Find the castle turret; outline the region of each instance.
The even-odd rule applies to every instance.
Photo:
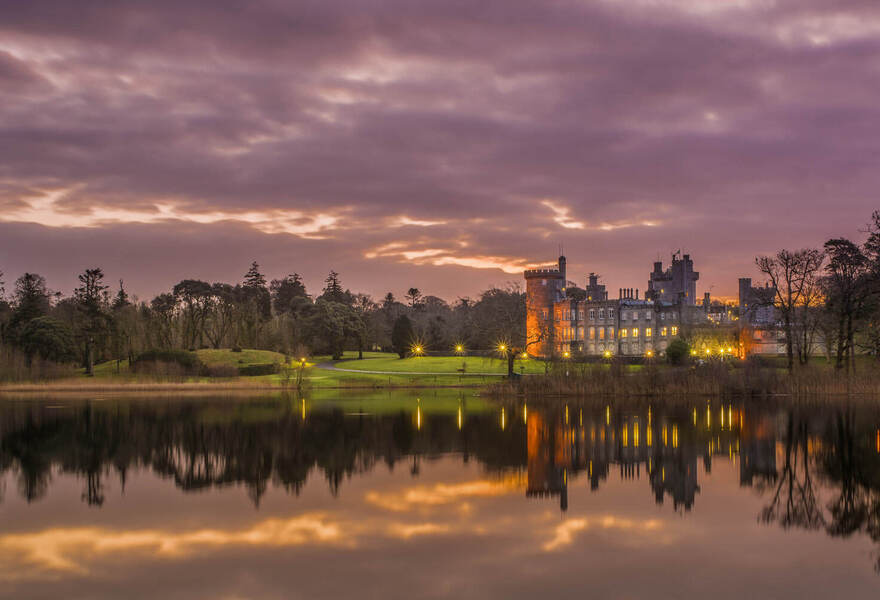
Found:
[[[551,356],[553,347],[553,309],[554,303],[563,300],[566,283],[566,260],[564,256],[560,256],[556,267],[538,268],[525,271],[527,310],[527,327],[526,352],[533,356]]]

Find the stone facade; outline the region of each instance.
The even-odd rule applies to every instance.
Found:
[[[555,267],[533,269],[525,271],[527,306],[527,327],[526,352],[533,356],[551,356],[554,352],[556,326],[554,317],[556,305],[564,300],[566,283],[566,260],[564,256],[560,256]]]
[[[581,354],[589,356],[624,356],[641,357],[662,354],[672,340],[679,336],[682,325],[710,324],[708,297],[700,305],[692,301],[695,294],[695,282],[699,275],[693,271],[693,263],[687,254],[682,260],[674,259],[672,267],[663,274],[662,264],[656,262],[652,280],[658,287],[662,281],[671,282],[648,292],[641,300],[637,289],[620,289],[618,299],[609,299],[605,286],[598,283],[598,276],[591,272],[585,285],[586,299],[578,300],[566,296],[565,258],[561,256],[556,267],[529,270],[525,272],[527,299],[527,351],[530,355],[543,357]],[[676,298],[674,303],[662,298]]]
[[[697,304],[696,289],[696,283],[699,278],[699,273],[693,270],[693,262],[687,253],[681,258],[675,253],[672,257],[672,265],[664,271],[662,261],[655,262],[652,271],[649,276],[648,286],[645,296],[649,299],[663,303],[693,305]]]

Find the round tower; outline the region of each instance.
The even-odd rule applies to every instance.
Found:
[[[554,304],[563,298],[566,284],[566,260],[564,256],[560,256],[556,267],[537,268],[525,271],[527,312],[526,351],[530,356],[536,356],[545,357],[553,354],[554,331],[553,324]]]

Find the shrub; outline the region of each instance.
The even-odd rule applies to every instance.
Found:
[[[690,354],[690,346],[683,340],[679,338],[672,341],[666,349],[666,357],[669,363],[676,365],[681,365],[686,362]]]
[[[168,375],[199,375],[203,368],[202,363],[194,353],[178,350],[149,350],[142,353],[135,358],[131,366],[133,371],[140,373],[160,374],[155,371],[168,371]],[[158,362],[167,365],[175,365],[178,369],[170,369],[166,367],[157,369]]]
[[[205,376],[213,378],[233,378],[239,376],[239,370],[235,366],[219,364],[221,365],[212,365],[205,368],[204,371]]]
[[[259,376],[276,374],[280,372],[280,363],[262,363],[260,364],[255,364],[238,367],[238,374],[242,376]]]
[[[236,353],[241,353],[243,348],[236,346],[231,349],[231,352]]]

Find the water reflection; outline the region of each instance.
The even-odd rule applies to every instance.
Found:
[[[655,515],[589,515],[583,512],[593,494],[619,483],[627,485],[627,498],[635,495],[685,517],[699,513],[703,488],[712,485],[713,462],[733,470],[741,487],[760,495],[757,521],[783,529],[817,531],[834,538],[861,536],[880,543],[880,416],[874,407],[830,404],[790,407],[748,402],[625,402],[612,404],[516,403],[487,407],[463,396],[439,406],[419,397],[367,409],[314,405],[301,398],[270,397],[239,402],[223,399],[51,403],[30,401],[0,403],[0,503],[12,494],[34,506],[47,497],[55,483],[76,477],[85,506],[103,507],[110,487],[123,493],[131,475],[148,473],[187,493],[243,486],[257,509],[270,488],[298,497],[308,481],[322,478],[333,497],[342,498],[355,477],[402,471],[416,483],[407,487],[375,485],[361,491],[364,506],[383,512],[364,519],[312,510],[223,529],[114,531],[73,523],[66,529],[2,535],[2,547],[55,569],[81,568],[70,556],[139,548],[167,554],[185,554],[204,547],[234,544],[353,546],[371,539],[408,540],[418,537],[490,530],[490,521],[457,521],[479,501],[498,501],[512,493],[528,498],[536,516],[551,507],[566,519],[552,525],[534,547],[546,552],[558,551],[592,528],[654,536],[668,535],[668,527]],[[482,477],[422,481],[424,466],[451,464],[479,467]],[[501,528],[511,526],[502,510],[490,518]],[[584,490],[574,501],[571,490]],[[450,510],[439,517],[431,511]],[[393,515],[416,515],[400,520]]]

